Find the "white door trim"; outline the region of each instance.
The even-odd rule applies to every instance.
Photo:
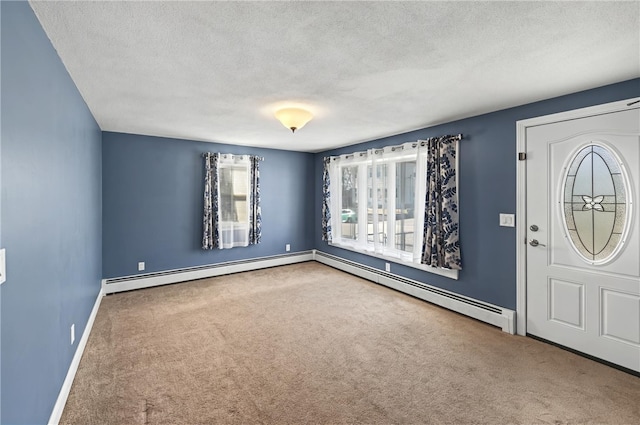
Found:
[[[521,161],[516,158],[517,179],[516,196],[516,283],[516,334],[521,335],[526,335],[526,301],[526,276],[527,272],[526,261],[526,160]],[[629,109],[636,108],[640,98],[634,98],[625,100],[538,117],[522,120],[516,122],[516,134],[517,152],[526,152],[526,132],[527,128],[580,118],[622,111]]]

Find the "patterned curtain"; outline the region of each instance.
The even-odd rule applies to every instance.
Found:
[[[331,212],[330,211],[330,177],[329,172],[330,158],[326,156],[323,160],[323,189],[322,196],[323,194],[322,205],[322,240],[330,242],[332,241]]]
[[[251,183],[250,194],[249,240],[249,244],[258,244],[261,240],[261,220],[260,193],[260,186],[259,163],[261,158],[254,156],[250,156],[250,179]]]
[[[219,231],[220,215],[220,211],[218,207],[219,203],[219,179],[218,170],[220,155],[219,153],[204,153],[205,163],[205,169],[206,173],[205,178],[204,205],[203,232],[202,249],[208,249],[221,248]]]
[[[459,234],[458,205],[457,206],[456,152],[458,141],[462,139],[460,135],[431,138],[426,141],[428,149],[427,170],[427,190],[425,204],[425,218],[424,233],[421,263],[436,267],[461,270],[462,266],[460,253]]]

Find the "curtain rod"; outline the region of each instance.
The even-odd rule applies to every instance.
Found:
[[[425,146],[425,143],[430,139],[436,138],[451,137],[457,137],[458,139],[462,139],[464,135],[460,134],[456,134],[458,135],[451,136],[447,135],[443,136],[439,136],[430,138],[429,139],[420,141],[420,143],[416,142],[412,143],[412,148],[416,148],[418,144],[421,146]],[[403,150],[405,146],[404,144],[402,145],[398,145],[390,147],[392,151],[399,150]],[[383,152],[384,147],[383,149],[377,149],[373,152],[375,153],[379,153]]]
[[[351,158],[357,155],[361,157],[366,155],[366,152],[356,152],[356,153],[345,155],[345,159]],[[400,150],[404,150],[404,144],[400,145],[391,146],[392,151]],[[384,148],[383,148],[373,150],[374,154],[384,153]],[[454,136],[439,136],[437,137],[456,137],[462,140],[463,136],[462,134],[458,134]],[[418,145],[418,142],[414,142],[411,147],[415,149]],[[427,141],[428,140],[424,140],[420,142],[420,146],[424,146]],[[340,157],[338,156],[333,156],[329,158],[336,160]]]
[[[258,159],[260,161],[264,161],[265,159],[264,157],[260,156],[244,154],[220,154],[221,157],[227,158],[228,156],[235,157],[240,157],[240,159],[245,156],[254,157]],[[214,154],[210,152],[206,152],[202,154],[202,158],[212,154]]]

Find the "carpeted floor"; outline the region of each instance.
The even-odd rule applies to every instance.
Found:
[[[640,379],[533,339],[509,335],[490,326],[314,262],[299,264],[107,296],[102,303],[60,423],[67,424],[332,424],[355,423],[380,424],[480,423],[491,424],[636,424],[640,423]]]

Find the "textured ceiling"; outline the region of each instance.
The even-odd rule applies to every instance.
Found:
[[[625,80],[640,76],[640,2],[141,2],[34,2],[30,3],[102,130],[313,152],[355,143]],[[316,115],[306,127],[292,135],[272,115],[279,106],[304,105]]]

